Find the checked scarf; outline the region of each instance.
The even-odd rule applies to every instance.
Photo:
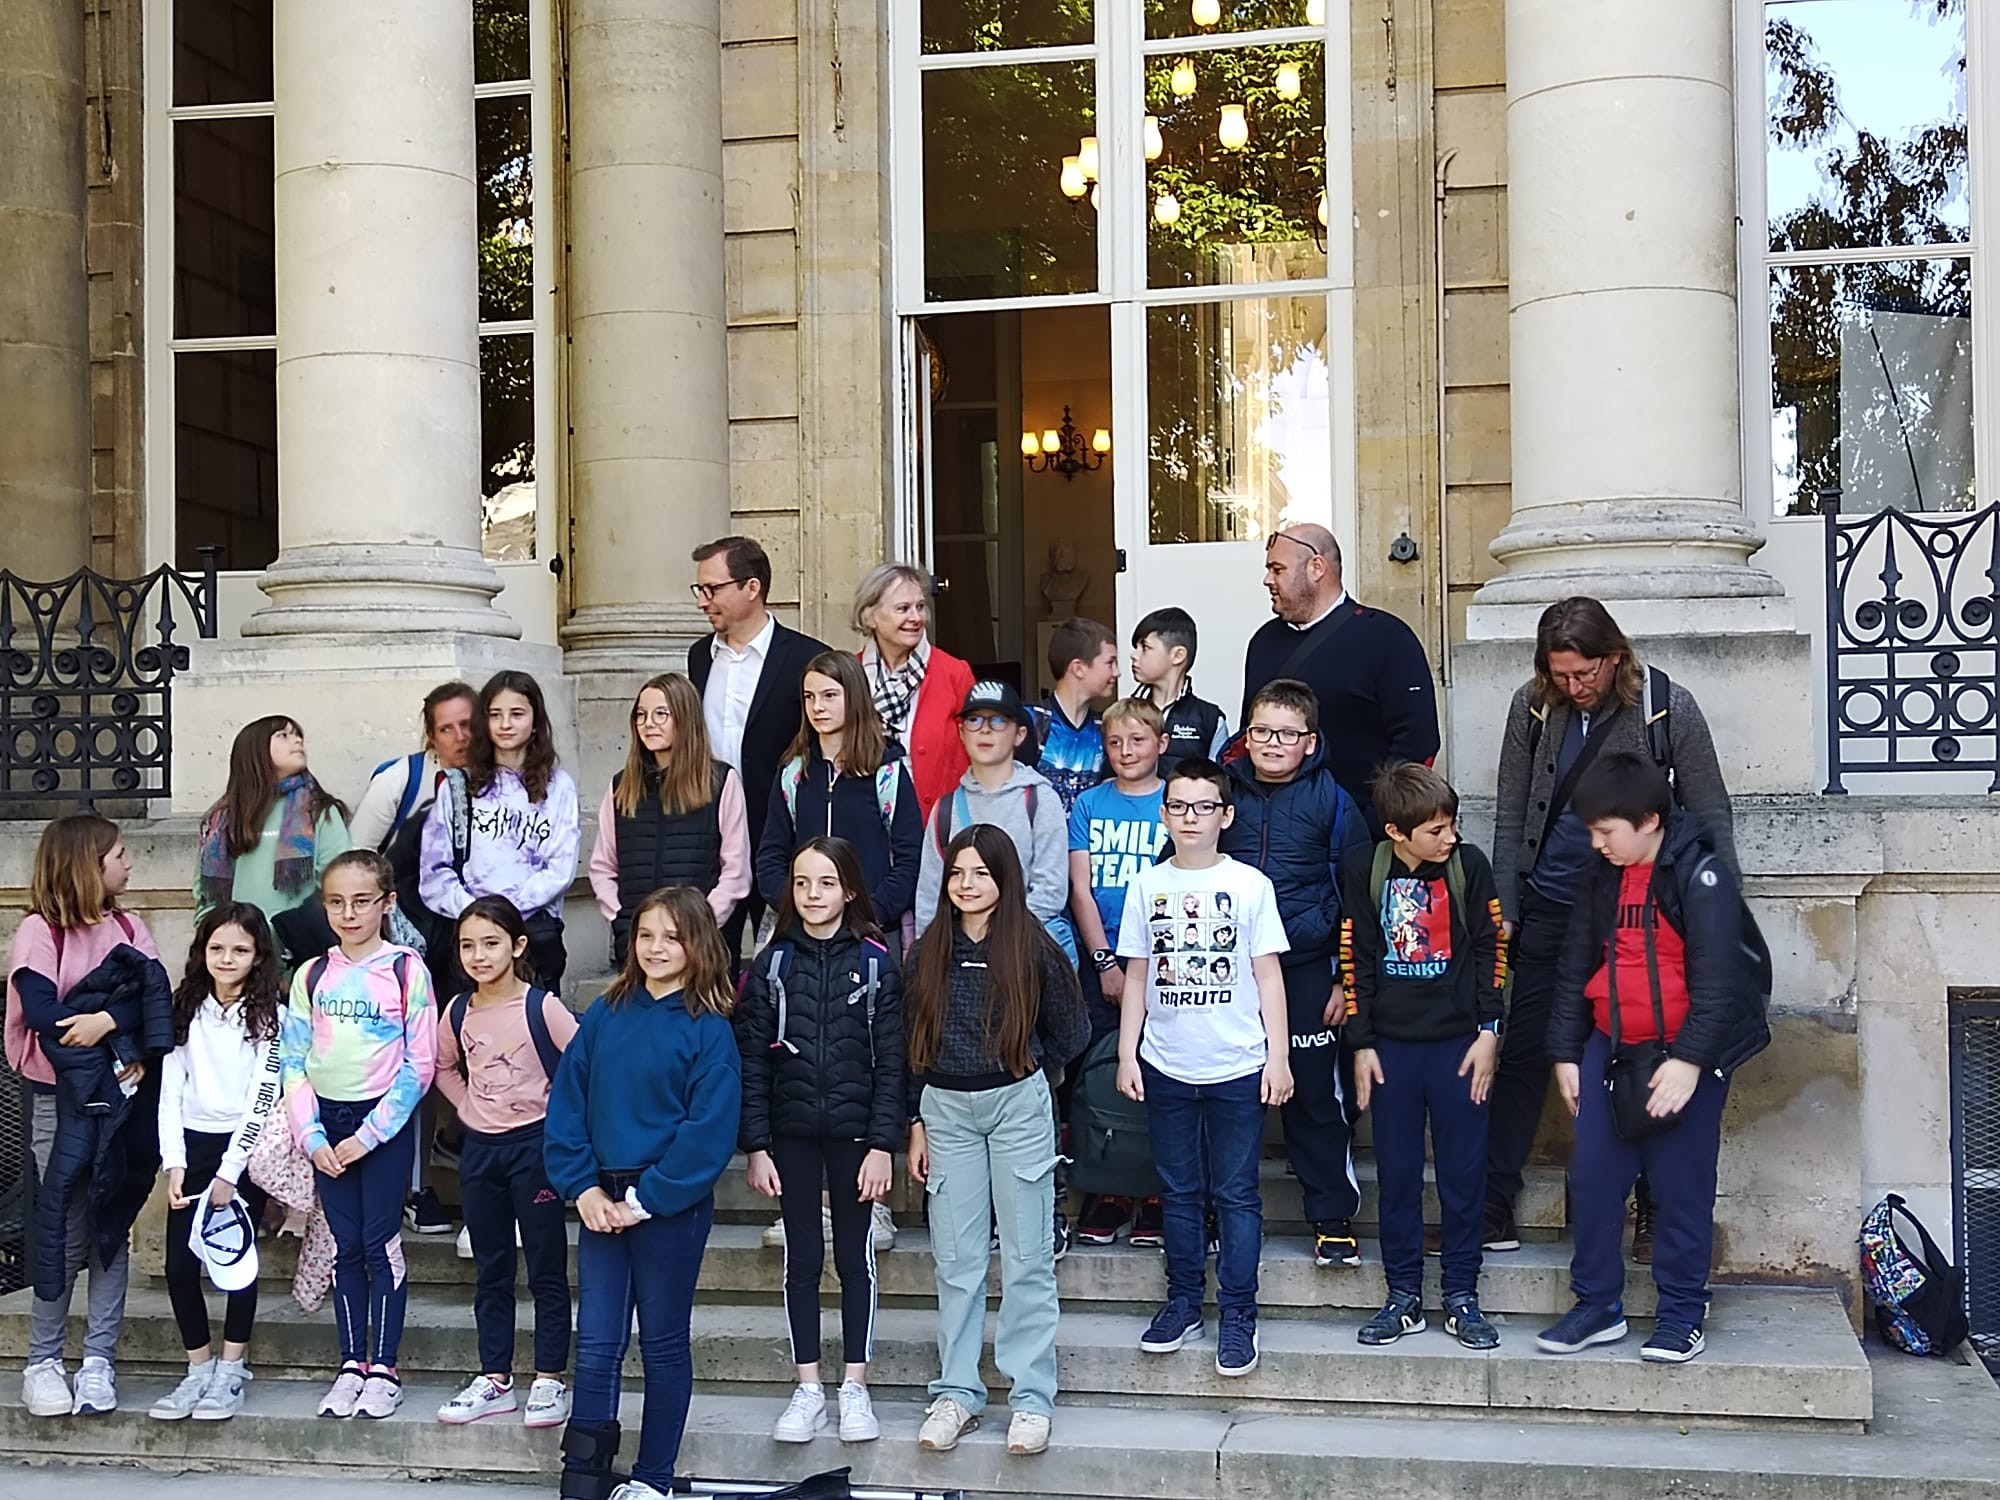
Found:
[[[276,786],[281,810],[274,857],[274,887],[288,896],[304,890],[312,879],[316,830],[311,810],[317,785],[308,771],[286,777]],[[198,887],[205,906],[218,905],[232,899],[234,862],[228,851],[225,803],[219,802],[204,819],[199,848]]]
[[[920,642],[900,668],[888,669],[876,644],[871,641],[863,648],[862,659],[872,684],[874,704],[890,737],[907,745],[912,712],[926,672],[929,649],[928,642]]]

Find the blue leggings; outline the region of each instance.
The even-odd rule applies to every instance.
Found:
[[[369,1152],[334,1178],[316,1172],[319,1199],[335,1241],[334,1304],[343,1364],[396,1365],[407,1303],[407,1277],[401,1241],[402,1212],[411,1172],[417,1132],[408,1123],[394,1138]],[[343,1102],[320,1099],[320,1121],[332,1146],[353,1135],[378,1101]]]

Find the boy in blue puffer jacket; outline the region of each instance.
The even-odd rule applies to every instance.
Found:
[[[1273,884],[1290,951],[1283,956],[1295,1093],[1282,1109],[1286,1147],[1314,1234],[1316,1264],[1358,1266],[1361,1256],[1352,1223],[1361,1203],[1352,1154],[1352,1064],[1341,1041],[1347,1001],[1335,982],[1342,909],[1339,869],[1349,854],[1372,845],[1366,818],[1328,770],[1318,732],[1318,704],[1312,689],[1296,679],[1276,679],[1251,698],[1245,729],[1224,752],[1223,763],[1234,779],[1235,820],[1221,834],[1220,851],[1263,872]]]

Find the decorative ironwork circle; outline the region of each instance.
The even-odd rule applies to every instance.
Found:
[[[1855,732],[1866,733],[1876,731],[1883,726],[1888,716],[1886,697],[1880,689],[1869,687],[1855,687],[1843,691],[1838,702],[1838,717],[1842,727]],[[1867,718],[1858,717],[1856,711],[1858,707],[1868,714]]]
[[[1922,630],[1929,621],[1929,609],[1917,600],[1904,600],[1898,607],[1897,614],[1898,622],[1905,631],[1914,632]]]
[[[1933,742],[1932,751],[1934,757],[1939,763],[1949,764],[1954,762],[1959,758],[1961,751],[1960,741],[1954,736],[1944,735],[1939,737]]]
[[[1958,675],[1962,664],[1959,655],[1953,651],[1939,651],[1932,657],[1931,664],[1932,671],[1939,677],[1948,679]]]

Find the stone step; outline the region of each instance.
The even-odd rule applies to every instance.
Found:
[[[1028,1460],[1004,1454],[1005,1408],[997,1405],[952,1454],[922,1454],[913,1443],[922,1406],[886,1398],[877,1403],[884,1434],[880,1442],[844,1446],[828,1435],[804,1446],[775,1445],[767,1435],[781,1398],[697,1394],[681,1456],[683,1473],[779,1483],[851,1464],[856,1485],[954,1487],[969,1495],[1044,1500],[1284,1500],[1338,1490],[1396,1500],[1649,1500],[1668,1492],[1714,1500],[1987,1500],[2000,1491],[2000,1397],[1979,1367],[1882,1353],[1878,1423],[1865,1433],[1718,1430],[1700,1422],[1661,1424],[1612,1417],[1589,1423],[1524,1423],[1509,1412],[1481,1413],[1442,1423],[1430,1417],[1337,1417],[1245,1411],[1226,1404],[1159,1412],[1059,1406],[1048,1454]],[[50,1465],[138,1464],[154,1471],[141,1493],[164,1500],[211,1500],[222,1484],[213,1471],[283,1474],[286,1500],[339,1500],[359,1477],[402,1476],[432,1481],[423,1493],[465,1500],[477,1480],[535,1481],[545,1493],[556,1464],[557,1433],[529,1433],[508,1417],[450,1429],[432,1419],[451,1386],[413,1379],[403,1409],[388,1421],[337,1423],[312,1416],[325,1382],[255,1381],[244,1412],[227,1424],[153,1423],[143,1409],[171,1380],[129,1374],[120,1384],[126,1409],[105,1418],[38,1420],[26,1416],[10,1381],[0,1388],[0,1451]],[[17,1493],[69,1500],[127,1493],[114,1470],[84,1469],[97,1483],[77,1484],[52,1466],[22,1479]],[[629,1433],[637,1429],[640,1402],[628,1395],[620,1415]]]
[[[1262,1363],[1250,1377],[1226,1380],[1215,1372],[1212,1341],[1171,1356],[1147,1356],[1136,1347],[1145,1320],[1139,1312],[1064,1312],[1059,1350],[1060,1386],[1075,1404],[1274,1406],[1354,1411],[1505,1408],[1517,1415],[1626,1412],[1755,1422],[1860,1423],[1871,1414],[1869,1370],[1835,1293],[1811,1289],[1725,1288],[1717,1293],[1706,1355],[1684,1367],[1653,1366],[1637,1359],[1644,1323],[1621,1345],[1565,1358],[1539,1354],[1531,1343],[1542,1317],[1501,1318],[1503,1345],[1489,1354],[1465,1351],[1436,1328],[1383,1349],[1362,1348],[1353,1337],[1361,1315],[1347,1310],[1312,1319],[1266,1318],[1260,1329]],[[771,1306],[697,1304],[692,1323],[696,1379],[718,1389],[781,1389],[791,1378],[781,1311]],[[415,1375],[463,1376],[477,1367],[476,1335],[465,1298],[421,1288],[411,1294],[400,1365]],[[324,1375],[335,1363],[330,1311],[305,1316],[286,1298],[272,1296],[260,1316],[253,1352],[256,1365],[279,1377]],[[919,1392],[936,1373],[936,1319],[930,1309],[890,1308],[878,1313],[872,1379],[884,1391]],[[184,1356],[164,1291],[133,1289],[119,1355],[132,1369],[172,1369]],[[0,1360],[25,1354],[27,1309],[18,1297],[0,1308]],[[527,1358],[533,1309],[520,1306],[518,1354]],[[823,1344],[838,1351],[838,1313],[823,1314]],[[638,1375],[635,1349],[626,1369]]]
[[[1387,1295],[1378,1242],[1362,1241],[1363,1267],[1315,1267],[1308,1242],[1298,1234],[1267,1237],[1260,1264],[1259,1304],[1279,1316],[1294,1309],[1378,1308]],[[1132,1248],[1122,1241],[1114,1247],[1076,1246],[1058,1267],[1059,1287],[1065,1306],[1143,1305],[1148,1314],[1164,1293],[1163,1262],[1159,1251]],[[1486,1252],[1480,1286],[1481,1303],[1489,1312],[1554,1315],[1569,1308],[1569,1245],[1554,1241],[1525,1243],[1518,1252]],[[716,1224],[711,1233],[698,1285],[719,1299],[776,1297],[782,1285],[783,1250],[762,1246],[762,1224]],[[934,1279],[927,1228],[902,1227],[894,1249],[877,1255],[878,1290],[885,1305],[934,1302]],[[468,1302],[476,1273],[472,1261],[457,1257],[453,1237],[404,1234],[403,1247],[412,1285],[459,1288]],[[288,1238],[262,1243],[267,1286],[287,1286],[296,1260],[297,1242]],[[1627,1309],[1636,1316],[1652,1315],[1655,1289],[1643,1268],[1634,1268],[1628,1285]],[[1439,1305],[1439,1260],[1427,1256],[1425,1271],[1428,1302]],[[821,1286],[829,1294],[839,1287],[829,1254]],[[577,1224],[570,1223],[572,1281]],[[998,1296],[997,1267],[989,1281],[990,1294]],[[525,1288],[525,1272],[517,1260],[517,1287]]]

